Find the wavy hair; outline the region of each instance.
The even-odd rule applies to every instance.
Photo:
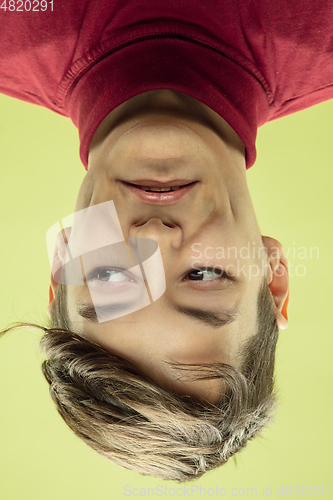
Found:
[[[41,367],[49,386],[50,394],[60,415],[73,432],[98,453],[120,466],[137,471],[142,474],[180,482],[197,479],[206,472],[222,465],[260,431],[270,421],[276,399],[273,389],[273,377],[276,345],[278,336],[273,299],[265,279],[257,299],[257,331],[243,346],[241,355],[242,361],[240,369],[221,363],[195,365],[191,364],[173,364],[175,368],[181,370],[193,380],[220,379],[224,388],[218,403],[213,404],[191,396],[181,396],[165,391],[128,361],[114,354],[71,330],[67,309],[66,286],[58,286],[49,327],[25,323],[7,328],[4,332],[25,326],[38,328],[44,331],[40,345],[45,357]]]

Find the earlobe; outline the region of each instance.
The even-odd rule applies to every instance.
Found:
[[[288,289],[288,293],[286,298],[282,307],[281,313],[283,317],[287,320],[287,324],[286,328],[288,325],[288,313],[287,311],[289,303],[289,297],[290,293]]]
[[[52,286],[52,284],[50,284],[49,291],[49,303],[51,303],[54,298],[54,294]],[[51,283],[53,278],[52,274],[51,273]]]
[[[269,268],[269,272],[267,278],[269,287],[272,294],[276,309],[276,322],[279,329],[286,329],[288,325],[288,315],[287,310],[289,302],[289,277],[288,264],[282,245],[275,239],[263,236],[262,239],[267,251],[267,255]]]

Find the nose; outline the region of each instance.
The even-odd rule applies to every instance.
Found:
[[[162,253],[168,248],[171,248],[175,250],[179,249],[182,243],[183,238],[182,229],[175,224],[168,221],[163,221],[158,218],[151,218],[146,222],[138,226],[133,226],[130,228],[129,235],[130,238],[149,238],[154,240],[158,243]]]

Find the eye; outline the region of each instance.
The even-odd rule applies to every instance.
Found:
[[[95,278],[101,281],[108,282],[113,281],[122,281],[126,280],[126,275],[119,270],[111,269],[100,269],[95,272]]]
[[[99,268],[92,271],[87,278],[87,282],[88,282],[94,285],[101,286],[106,286],[111,283],[122,282],[135,282],[135,280],[127,273],[123,269],[111,268]]]
[[[187,273],[185,278],[188,280],[193,281],[211,281],[221,279],[228,279],[230,280],[231,278],[226,272],[220,269],[212,268],[208,268],[204,267],[206,268],[196,268],[191,270]]]

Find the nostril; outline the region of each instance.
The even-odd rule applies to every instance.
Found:
[[[175,226],[175,224],[163,222],[162,221],[163,225],[164,225],[170,228],[174,228]]]
[[[154,217],[154,218],[147,220],[144,222],[138,222],[134,224],[137,227],[141,227],[146,225],[154,220],[158,221],[161,224],[169,228],[176,228],[177,226],[178,225],[171,222],[166,222],[160,219],[158,219]]]

